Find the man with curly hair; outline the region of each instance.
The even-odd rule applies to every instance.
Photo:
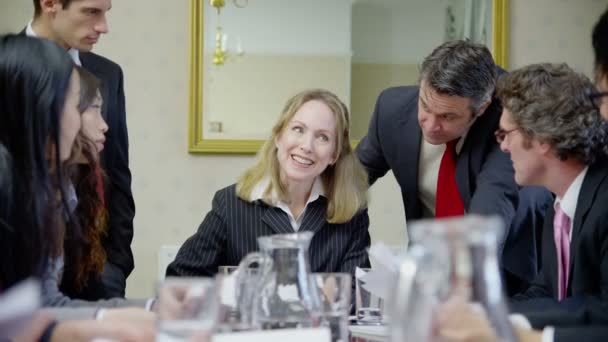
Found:
[[[520,185],[542,185],[556,195],[554,206],[548,212],[543,229],[542,250],[542,270],[532,286],[513,299],[526,302],[513,306],[524,312],[555,309],[573,303],[566,298],[585,298],[593,296],[603,301],[608,299],[608,211],[605,205],[608,201],[608,160],[605,153],[608,142],[608,127],[588,94],[595,88],[589,79],[573,71],[566,64],[534,64],[512,72],[499,79],[497,93],[503,104],[500,127],[496,134],[502,150],[510,154],[515,172],[515,180]]]

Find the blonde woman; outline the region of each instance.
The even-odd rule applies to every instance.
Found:
[[[215,274],[219,265],[237,265],[246,254],[258,249],[256,238],[260,236],[307,231],[314,232],[310,247],[310,261],[313,272],[354,272],[356,266],[367,267],[369,263],[366,250],[371,242],[368,231],[369,221],[367,210],[367,175],[354,155],[350,145],[349,131],[350,119],[346,106],[333,94],[325,90],[306,90],[289,99],[269,138],[259,152],[257,162],[243,173],[238,182],[217,192],[213,200],[212,207],[195,234],[186,241],[180,249],[175,260],[167,269],[167,276],[209,276]]]

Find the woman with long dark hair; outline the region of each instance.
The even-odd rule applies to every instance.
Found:
[[[11,229],[0,232],[0,289],[4,289],[30,276],[41,276],[46,268],[48,260],[61,254],[62,241],[64,233],[61,216],[70,216],[65,209],[65,180],[62,175],[62,162],[69,158],[75,137],[80,128],[80,115],[77,110],[79,82],[73,63],[63,50],[46,41],[35,41],[8,35],[0,39],[0,141],[12,156],[12,187],[10,204],[2,218]],[[78,239],[81,235],[75,226],[73,236]]]
[[[78,108],[82,119],[81,131],[77,136],[73,155],[68,162],[68,173],[74,188],[77,199],[77,204],[74,211],[74,217],[84,229],[85,243],[82,255],[75,255],[72,251],[71,245],[77,242],[66,238],[64,251],[66,260],[61,287],[61,291],[72,298],[95,300],[106,298],[102,277],[107,257],[107,252],[102,242],[107,235],[108,219],[105,197],[105,190],[106,176],[99,159],[99,154],[104,147],[105,137],[108,127],[101,114],[102,100],[100,90],[100,82],[95,76],[81,67],[77,67],[81,83]]]
[[[70,157],[75,139],[81,127],[81,116],[78,110],[80,80],[70,57],[62,48],[48,41],[16,35],[0,36],[0,144],[3,148],[0,207],[0,293],[28,277],[44,278],[48,274],[50,261],[61,259],[63,252],[63,241],[68,236],[75,241],[73,249],[78,250],[84,246],[85,236],[78,222],[72,218],[68,201],[68,184],[62,164]],[[149,327],[131,322],[123,323],[83,320],[78,322],[66,321],[47,325],[44,338],[48,340],[89,340],[95,337],[103,337],[124,340],[138,340],[149,336]],[[83,319],[82,311],[66,308],[51,313],[65,317],[71,312],[78,314],[78,318]],[[45,321],[34,322],[33,332]],[[0,340],[11,337],[0,333]],[[48,283],[43,279],[43,287]]]

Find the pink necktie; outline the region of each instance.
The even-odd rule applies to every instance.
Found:
[[[570,219],[561,208],[559,203],[557,203],[553,222],[554,234],[554,238],[556,249],[558,276],[558,300],[563,300],[566,296],[568,283],[569,271],[570,247]]]

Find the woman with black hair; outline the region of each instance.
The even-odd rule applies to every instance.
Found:
[[[63,233],[62,216],[70,216],[65,209],[65,180],[62,175],[62,163],[69,158],[74,140],[80,128],[80,115],[77,110],[79,82],[73,63],[63,50],[46,41],[37,41],[9,35],[0,38],[0,141],[12,157],[12,188],[9,205],[2,218],[11,229],[0,232],[0,289],[4,289],[30,276],[42,276],[49,259],[61,255]],[[74,227],[74,236],[79,237],[78,227]]]
[[[68,173],[74,189],[77,201],[73,215],[84,229],[85,245],[82,255],[75,255],[72,251],[71,244],[80,242],[66,239],[64,249],[66,263],[61,284],[61,291],[72,298],[76,298],[88,300],[96,300],[108,298],[104,287],[102,277],[108,254],[102,240],[107,236],[108,220],[108,212],[105,199],[106,183],[107,178],[99,159],[99,153],[103,150],[108,126],[101,114],[102,100],[100,90],[100,82],[95,76],[82,67],[76,67],[80,78],[80,88],[78,109],[81,114],[82,124],[81,130],[76,139],[73,155],[68,162]]]
[[[67,200],[68,186],[62,164],[70,157],[75,139],[81,127],[81,116],[78,110],[80,80],[71,59],[64,49],[48,41],[16,35],[0,36],[0,144],[4,149],[0,194],[0,218],[2,225],[0,232],[0,293],[28,277],[42,278],[48,274],[49,261],[61,258],[63,253],[63,242],[67,235],[75,241],[84,241],[83,231],[72,217]],[[140,323],[96,321],[91,319],[79,321],[64,321],[47,325],[43,339],[55,341],[70,340],[89,340],[95,337],[103,337],[124,340],[141,340],[150,337],[151,327]],[[81,310],[63,308],[50,313],[65,317],[71,312],[78,314],[80,319],[86,318]],[[73,248],[80,249],[85,244],[75,243]],[[8,337],[0,335],[0,340]]]

